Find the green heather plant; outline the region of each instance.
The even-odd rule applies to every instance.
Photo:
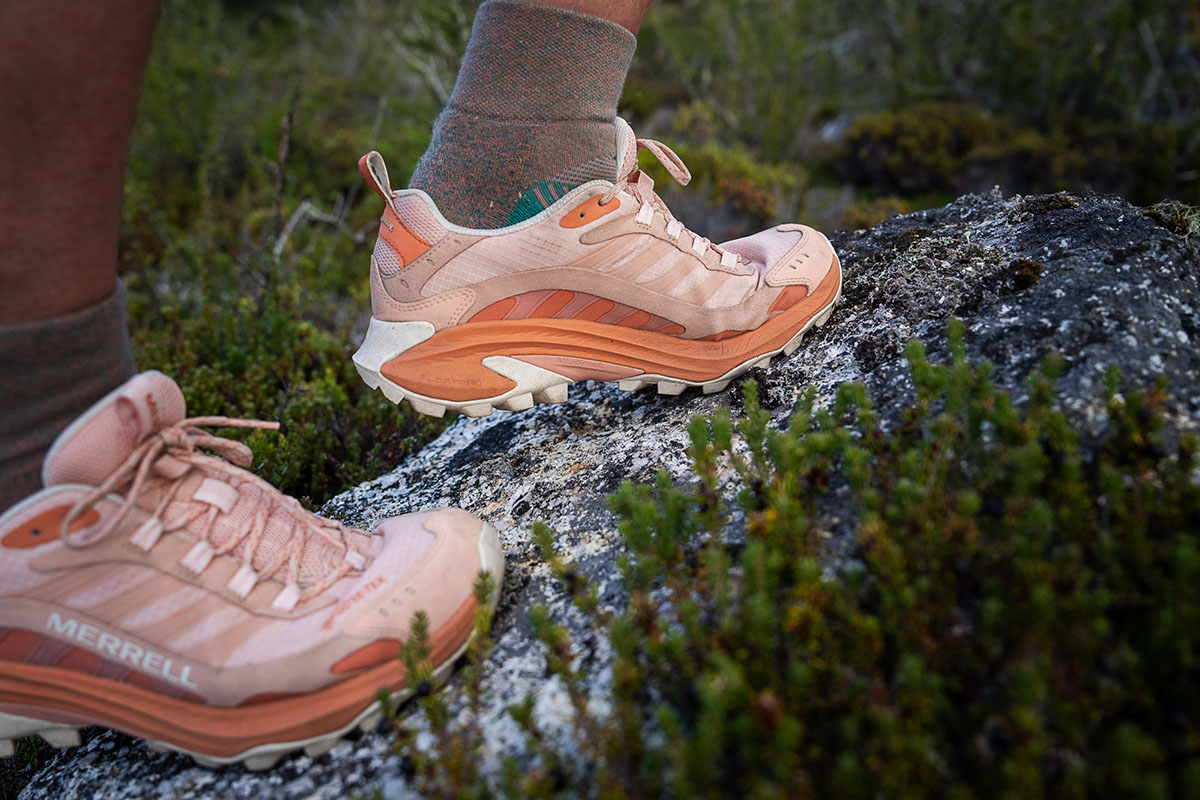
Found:
[[[652,114],[656,100],[670,99],[682,109],[701,101],[712,109],[711,123],[698,128],[703,137],[748,147],[766,162],[802,161],[819,175],[828,160],[836,172],[860,173],[855,146],[836,156],[826,151],[847,120],[873,115],[856,133],[869,139],[872,160],[897,160],[888,170],[870,172],[860,185],[878,192],[881,178],[918,183],[935,180],[943,164],[959,169],[964,158],[990,169],[1007,191],[1078,189],[1091,185],[1147,204],[1168,195],[1194,202],[1200,195],[1200,177],[1193,168],[1200,150],[1200,68],[1200,14],[1189,0],[1140,3],[1123,0],[941,0],[919,4],[882,0],[668,0],[655,4],[639,39],[639,55],[626,103],[637,113]],[[920,163],[909,169],[901,161],[913,141],[927,148],[913,150]],[[897,135],[879,129],[894,125],[906,128]]]
[[[30,778],[43,764],[53,751],[45,742],[37,736],[16,740],[14,755],[0,760],[0,800],[17,800],[19,794]]]
[[[150,62],[134,135],[125,191],[121,251],[138,366],[163,370],[180,382],[191,413],[262,417],[283,422],[282,433],[226,431],[222,434],[251,440],[258,473],[314,507],[353,484],[379,476],[438,433],[447,424],[393,404],[363,385],[349,359],[369,308],[367,269],[382,201],[363,187],[354,164],[361,153],[373,147],[389,152],[395,172],[404,175],[423,149],[439,100],[408,64],[422,50],[397,39],[388,4],[361,0],[326,8],[317,3],[239,8],[205,0],[166,7]],[[435,16],[436,4],[427,3],[418,16]]]
[[[482,731],[479,721],[484,699],[483,680],[484,663],[491,647],[490,630],[492,612],[489,603],[495,599],[496,583],[494,576],[484,570],[478,574],[474,586],[476,608],[472,637],[467,649],[467,664],[461,671],[461,679],[465,688],[467,719],[464,723],[453,722],[443,694],[434,692],[436,682],[445,676],[435,676],[431,659],[428,619],[424,611],[416,613],[410,635],[399,656],[403,662],[418,705],[429,722],[429,729],[436,742],[437,759],[430,757],[415,746],[416,734],[407,729],[385,690],[378,697],[397,736],[396,749],[403,754],[402,767],[414,786],[425,797],[446,796],[474,798],[487,796],[487,790],[481,779],[478,750],[482,742]]]
[[[784,430],[772,427],[752,381],[744,384],[744,413],[736,421],[725,410],[689,425],[695,482],[676,486],[665,472],[651,486],[624,485],[612,500],[627,550],[619,565],[629,596],[624,608],[600,608],[594,585],[554,552],[550,530],[535,533],[553,574],[613,648],[611,707],[606,716],[592,713],[567,633],[541,608],[530,615],[548,662],[572,702],[574,736],[552,742],[527,701],[510,710],[527,735],[527,749],[510,762],[498,786],[468,780],[422,787],[445,796],[859,798],[1199,797],[1200,791],[1200,684],[1196,683],[1200,638],[1200,490],[1194,437],[1169,447],[1161,429],[1165,386],[1121,394],[1115,373],[1107,378],[1107,430],[1087,445],[1052,401],[1060,362],[1052,357],[1029,380],[1029,401],[1019,406],[990,380],[990,365],[966,360],[961,324],[951,325],[948,364],[931,363],[916,341],[907,350],[916,395],[895,424],[883,429],[862,385],[845,384],[827,409],[806,392]],[[824,504],[834,488],[851,496],[857,548],[847,561],[831,561]],[[439,746],[421,756],[424,776],[439,776],[479,741],[471,722],[458,734],[438,728]],[[734,513],[744,515],[744,536],[727,532]]]

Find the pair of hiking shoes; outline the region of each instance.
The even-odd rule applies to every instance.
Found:
[[[43,461],[44,489],[0,515],[0,755],[11,753],[16,738],[37,734],[55,747],[76,744],[80,726],[101,725],[144,738],[151,747],[190,753],[198,763],[265,769],[289,752],[325,753],[353,728],[376,725],[381,687],[398,703],[411,692],[397,654],[417,611],[427,613],[434,674],[442,679],[470,643],[478,604],[473,586],[481,570],[492,574],[497,600],[505,564],[495,529],[465,510],[446,508],[390,518],[368,532],[317,516],[248,471],[252,455],[245,445],[208,432],[222,426],[275,427],[272,423],[216,417],[187,417],[181,389],[162,373],[145,371],[109,394],[62,432]],[[826,237],[809,227],[790,224],[717,245],[691,232],[675,219],[637,164],[638,150],[649,150],[681,184],[691,179],[685,165],[666,145],[635,137],[627,124],[617,120],[617,181],[594,181],[572,188],[530,219],[493,231],[451,225],[421,190],[393,191],[379,153],[364,155],[359,169],[386,202],[370,271],[373,316],[365,340],[353,358],[362,379],[394,401],[408,400],[418,412],[440,416],[448,410],[474,416],[564,401],[573,380],[615,381],[629,391],[653,384],[661,394],[678,394],[689,386],[715,393],[748,369],[795,350],[807,329],[825,323],[841,291],[841,266]]]

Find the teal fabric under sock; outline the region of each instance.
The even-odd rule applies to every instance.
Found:
[[[427,192],[450,222],[473,228],[494,228],[521,221],[539,212],[575,186],[593,179],[616,180],[617,165],[614,119],[620,94],[636,45],[636,38],[621,25],[593,16],[520,0],[488,0],[478,10],[464,60],[447,106],[435,122],[431,144],[414,171],[410,186]]]

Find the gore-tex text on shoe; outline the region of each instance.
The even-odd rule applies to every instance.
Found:
[[[63,619],[58,612],[51,611],[46,627],[55,633],[77,641],[100,653],[108,655],[120,662],[125,662],[145,672],[162,677],[174,684],[192,689],[199,689],[198,685],[190,680],[190,665],[182,665],[177,675],[171,670],[174,666],[172,659],[161,654],[124,640],[112,634],[72,618]]]

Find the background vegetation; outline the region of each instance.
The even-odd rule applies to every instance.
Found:
[[[369,312],[366,272],[380,201],[362,190],[354,162],[371,147],[386,154],[396,183],[403,183],[427,143],[432,121],[452,86],[477,2],[458,0],[261,0],[247,4],[202,0],[167,4],[150,63],[133,142],[125,195],[122,253],[139,362],[177,376],[194,410],[268,416],[285,421],[285,435],[252,434],[262,473],[313,504],[390,466],[441,428],[365,389],[347,361]],[[1195,204],[1200,198],[1200,1],[923,0],[915,2],[851,0],[659,0],[644,28],[621,106],[640,132],[665,138],[691,163],[700,188],[667,196],[692,227],[719,240],[783,219],[801,218],[826,228],[869,225],[890,214],[944,202],[962,192],[999,184],[1006,192],[1096,188],[1148,203],[1170,197]]]
[[[730,499],[670,489],[624,489],[617,502],[633,557],[626,573],[636,601],[624,617],[605,619],[629,673],[617,675],[616,725],[642,724],[646,708],[676,745],[612,728],[591,740],[594,755],[620,767],[611,786],[714,793],[739,774],[764,798],[786,788],[844,796],[933,792],[960,797],[1095,793],[1200,796],[1194,685],[1196,612],[1196,549],[1175,513],[1197,515],[1194,489],[1180,484],[1180,465],[1153,448],[1152,412],[1122,412],[1109,466],[1087,464],[1043,397],[1024,411],[1003,410],[1000,440],[987,444],[977,437],[978,399],[991,391],[959,359],[949,373],[925,373],[925,396],[897,441],[880,439],[861,395],[843,397],[844,419],[798,416],[791,433],[763,439],[752,412],[743,434],[758,441],[751,463],[764,488],[738,499],[753,519],[747,547],[725,551],[713,537],[683,569],[662,560],[690,535],[713,528]],[[200,0],[166,4],[143,92],[125,190],[121,254],[139,363],[177,377],[193,411],[280,418],[283,435],[251,434],[260,472],[314,506],[353,483],[375,476],[436,434],[443,424],[394,406],[361,384],[348,361],[369,312],[366,272],[380,201],[361,189],[354,162],[368,148],[384,152],[398,184],[410,173],[453,82],[477,2],[470,0]],[[666,195],[692,227],[718,240],[792,217],[825,227],[858,227],[998,184],[1006,193],[1096,189],[1148,204],[1168,198],[1200,204],[1200,0],[658,0],[642,33],[621,106],[640,133],[666,139],[691,165],[699,187]],[[834,583],[822,582],[806,532],[811,510],[785,486],[837,470],[855,485],[864,519],[862,564]],[[511,776],[509,789],[550,795],[589,777],[533,738],[540,771]],[[727,457],[728,422],[720,419],[694,427],[697,471],[711,477],[712,458]],[[989,460],[961,464],[906,456],[918,435],[948,438]],[[7,796],[42,755],[23,744],[24,758],[5,761],[0,792]],[[680,575],[667,594],[701,600],[669,607],[645,583],[666,566]],[[570,680],[560,632],[540,621],[554,666]],[[429,762],[421,780],[448,780],[447,764]],[[478,792],[469,775],[455,773],[458,787]],[[935,414],[930,399],[941,392],[946,414]],[[771,639],[780,619],[792,637]],[[1085,503],[1088,491],[1113,505]]]
[[[961,324],[951,325],[949,363],[931,363],[917,341],[907,349],[916,396],[889,431],[882,430],[863,385],[844,384],[831,408],[818,410],[810,390],[783,430],[772,429],[752,381],[744,384],[744,415],[693,419],[689,452],[698,481],[678,487],[664,471],[654,486],[624,484],[612,500],[627,550],[619,565],[629,599],[616,610],[599,604],[599,588],[554,552],[552,532],[541,526],[534,534],[561,586],[614,651],[611,697],[598,713],[583,666],[590,651],[539,607],[529,617],[547,652],[547,667],[571,699],[570,733],[549,736],[532,696],[508,709],[527,739],[499,782],[480,776],[478,653],[467,672],[469,712],[453,718],[439,693],[420,700],[437,744],[427,751],[408,743],[410,771],[423,796],[542,798],[879,798],[1200,798],[1200,686],[1196,682],[1200,606],[1193,588],[1200,577],[1200,493],[1194,437],[1169,447],[1161,436],[1164,387],[1122,395],[1117,374],[1107,380],[1108,429],[1098,446],[1086,448],[1053,402],[1053,381],[1061,365],[1051,358],[1029,381],[1029,402],[1021,408],[991,383],[990,365],[966,360]],[[831,563],[823,499],[848,488],[858,547],[849,560]],[[428,655],[418,628],[405,656]],[[730,535],[730,521],[740,515],[746,527]]]

